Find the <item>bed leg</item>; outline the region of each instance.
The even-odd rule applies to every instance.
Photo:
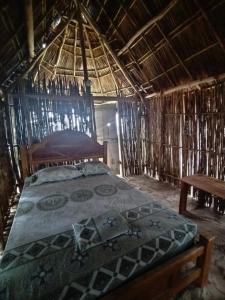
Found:
[[[24,180],[28,175],[29,177],[29,159],[28,155],[27,146],[21,146],[20,151],[21,164],[22,170],[22,176],[23,182]]]
[[[197,279],[196,284],[200,286],[202,288],[207,285],[208,281],[208,277],[211,260],[213,245],[213,244],[215,237],[213,237],[206,233],[203,234],[205,235],[200,235],[199,242],[201,244],[205,247],[205,251],[204,254],[197,259],[197,264],[201,269],[202,270],[199,279]]]
[[[104,150],[103,162],[107,165],[107,146],[108,142],[106,141],[103,142]]]

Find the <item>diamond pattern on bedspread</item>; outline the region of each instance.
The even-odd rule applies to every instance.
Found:
[[[72,224],[74,230],[74,234],[76,243],[80,251],[84,251],[99,244],[104,243],[105,247],[112,247],[113,242],[112,239],[128,232],[129,228],[126,219],[120,215],[120,213],[114,209],[112,209],[96,217],[83,220],[79,223]]]
[[[181,251],[181,250],[185,245],[185,239],[190,242],[195,234],[196,226],[184,224],[180,226],[177,230],[171,230],[151,241],[131,251],[124,255],[113,260],[113,261],[94,271],[91,277],[87,276],[88,281],[85,281],[81,278],[64,287],[59,299],[64,300],[69,299],[72,294],[75,299],[79,299],[94,298],[103,294],[117,286],[142,270],[146,270],[146,267],[152,266],[159,262],[166,257],[170,257]],[[75,296],[79,295],[79,297]]]
[[[165,259],[173,256],[192,244],[197,231],[196,225],[155,202],[150,203],[122,212],[121,214],[129,224],[129,229],[126,234],[120,235],[97,246],[81,252],[74,249],[74,235],[73,230],[54,235],[11,250],[6,252],[1,263],[0,267],[2,271],[0,279],[0,285],[4,294],[5,300],[26,299],[58,299],[62,300],[71,299],[93,299],[104,294],[132,277],[149,268],[158,264]],[[94,229],[92,218],[84,220],[79,224]],[[84,233],[85,238],[89,239],[93,238],[93,232]],[[110,227],[111,221],[108,223]]]

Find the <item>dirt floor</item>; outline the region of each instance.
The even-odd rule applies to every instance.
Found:
[[[192,210],[192,212],[198,216],[204,217],[204,220],[194,220],[198,225],[199,231],[207,231],[215,235],[216,239],[215,239],[213,255],[211,266],[208,286],[202,290],[191,286],[186,290],[176,297],[176,299],[183,300],[225,300],[225,215],[216,214],[213,210],[208,208],[200,209],[196,209],[196,201],[189,198],[188,205],[188,209]],[[178,212],[180,192],[179,189],[171,187],[171,185],[165,183],[161,183],[146,176],[131,176],[126,178],[130,184],[143,191],[149,192],[157,200],[163,204]]]

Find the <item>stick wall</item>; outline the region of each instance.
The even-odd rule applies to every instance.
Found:
[[[179,183],[179,178],[197,173],[202,173],[223,180],[225,179],[225,173],[224,169],[225,163],[225,81],[198,89],[194,89],[190,91],[179,91],[166,95],[161,94],[148,100],[146,110],[141,103],[131,104],[121,103],[119,112],[120,118],[122,141],[122,162],[125,175],[132,174],[146,173],[155,178],[172,183],[176,185]],[[139,164],[139,168],[132,167]]]

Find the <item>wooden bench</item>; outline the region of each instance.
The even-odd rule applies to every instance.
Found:
[[[225,182],[222,181],[217,179],[200,174],[196,174],[198,175],[187,176],[182,178],[181,181],[181,190],[179,208],[179,213],[188,216],[192,216],[194,215],[187,211],[187,197],[189,188],[192,186],[200,190],[200,194],[205,192],[217,197],[225,201]],[[200,202],[200,205],[204,204]]]

